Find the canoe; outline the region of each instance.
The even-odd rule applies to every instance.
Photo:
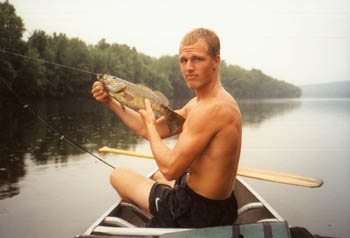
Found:
[[[146,228],[145,226],[151,215],[145,212],[133,204],[128,203],[121,201],[119,201],[112,206],[89,227],[85,232],[80,235],[76,236],[76,238],[95,238],[112,236],[110,237],[158,237],[167,233],[177,232],[190,230],[192,229],[172,228]],[[240,177],[238,175],[234,189],[238,205],[238,217],[234,224],[248,224],[266,222],[283,222],[284,220],[255,190]],[[149,176],[150,178],[154,174],[155,170]]]

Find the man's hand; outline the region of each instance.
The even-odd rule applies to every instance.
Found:
[[[148,129],[149,127],[150,126],[155,126],[156,122],[156,119],[153,111],[151,107],[150,101],[147,99],[145,99],[145,110],[140,109],[139,112],[143,121]]]
[[[106,104],[108,104],[109,103],[111,99],[108,92],[104,86],[104,84],[98,81],[97,81],[93,84],[92,88],[92,92],[91,90],[92,95],[97,101],[102,102]]]

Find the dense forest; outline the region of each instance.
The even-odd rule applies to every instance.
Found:
[[[18,95],[40,98],[46,97],[83,96],[90,95],[91,84],[96,80],[96,73],[107,73],[135,83],[142,83],[153,89],[161,91],[169,98],[188,98],[193,96],[193,92],[187,88],[180,71],[177,55],[170,56],[168,55],[157,58],[148,56],[137,51],[135,47],[131,47],[125,44],[109,43],[103,38],[96,45],[88,45],[80,39],[67,37],[64,33],[55,33],[49,36],[45,31],[37,30],[32,33],[27,40],[23,40],[23,35],[25,28],[21,17],[16,15],[15,7],[6,1],[0,5],[0,79],[15,91]],[[228,64],[223,60],[220,66],[220,78],[225,88],[234,96],[238,98],[268,98],[301,97],[301,89],[291,84],[271,77],[256,69],[246,70],[238,66]],[[0,90],[2,97],[11,93],[2,83]]]

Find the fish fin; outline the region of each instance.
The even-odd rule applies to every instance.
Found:
[[[182,126],[185,120],[181,115],[171,110],[170,109],[168,116],[167,114],[166,120],[167,124],[172,135],[174,135]]]
[[[158,91],[153,91],[161,100],[162,103],[167,106],[169,105],[169,102],[167,98],[162,92]]]

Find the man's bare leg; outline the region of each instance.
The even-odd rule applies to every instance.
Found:
[[[110,180],[111,184],[117,191],[123,201],[134,203],[141,208],[149,212],[149,196],[151,188],[155,181],[147,178],[128,168],[121,167],[115,169],[110,176]]]

